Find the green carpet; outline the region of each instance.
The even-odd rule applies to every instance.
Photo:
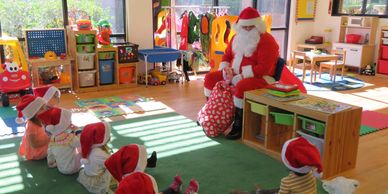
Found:
[[[226,140],[222,138],[212,139],[205,136],[200,127],[197,127],[195,122],[175,113],[168,113],[155,116],[151,116],[116,122],[112,123],[112,132],[111,145],[115,150],[124,145],[132,143],[145,144],[149,153],[157,150],[159,158],[156,168],[145,170],[155,178],[160,189],[166,188],[171,182],[176,173],[180,173],[184,182],[184,189],[188,184],[189,180],[194,177],[200,182],[200,194],[226,194],[233,189],[252,190],[255,184],[259,184],[264,188],[272,188],[278,186],[281,178],[289,173],[282,163],[264,154],[235,141]],[[78,175],[68,176],[62,175],[55,169],[49,169],[44,161],[25,161],[17,156],[17,150],[20,141],[20,137],[0,140],[0,193],[48,193],[62,194],[75,193],[88,193],[76,180]],[[325,193],[320,186],[322,182],[317,182],[319,193]]]

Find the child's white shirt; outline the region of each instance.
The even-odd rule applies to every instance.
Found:
[[[93,148],[90,153],[88,158],[89,162],[88,163],[84,165],[84,171],[86,175],[91,176],[97,176],[103,174],[106,168],[104,164],[105,161],[110,155],[99,147],[97,148]]]
[[[61,173],[66,174],[73,174],[79,171],[81,165],[80,162],[81,157],[80,146],[80,142],[79,137],[73,134],[68,134],[73,136],[72,140],[69,143],[65,144],[59,144],[55,142],[51,141],[49,147],[49,154],[52,154],[55,159],[57,166],[58,169]],[[52,139],[54,138],[56,137],[52,137]]]

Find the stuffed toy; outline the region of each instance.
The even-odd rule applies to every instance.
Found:
[[[359,185],[359,181],[352,179],[350,179],[340,176],[328,181],[323,181],[323,185],[322,185],[325,191],[326,191],[330,194],[355,194],[357,189]]]

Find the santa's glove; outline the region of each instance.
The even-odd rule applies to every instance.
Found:
[[[239,74],[235,75],[232,79],[232,83],[235,87],[236,86],[238,82],[242,80],[243,78],[242,74]]]

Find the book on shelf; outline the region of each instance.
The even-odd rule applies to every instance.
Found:
[[[268,89],[276,91],[285,92],[285,93],[293,91],[298,89],[298,86],[295,84],[284,84],[277,82],[272,84],[271,84],[267,86],[267,90]]]
[[[302,107],[322,112],[331,114],[334,113],[349,109],[352,107],[352,106],[338,102],[331,101],[319,98],[310,97],[299,100],[290,102],[288,103],[291,104]]]

